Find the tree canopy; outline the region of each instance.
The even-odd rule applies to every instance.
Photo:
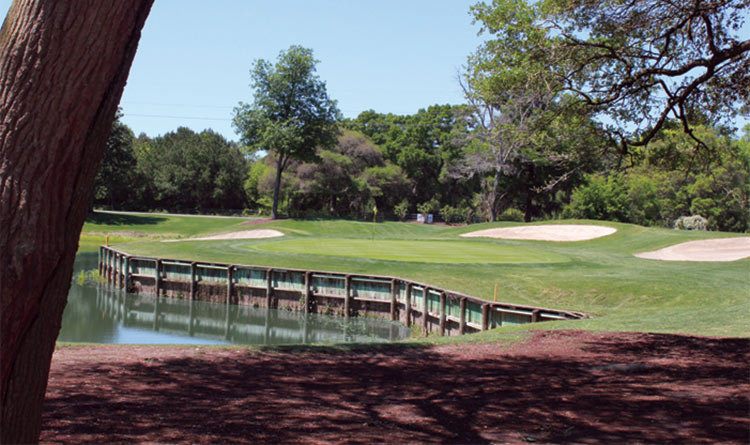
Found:
[[[325,84],[315,73],[318,60],[314,59],[312,50],[298,46],[291,46],[288,50],[280,52],[276,64],[260,59],[256,60],[251,71],[252,85],[255,91],[253,104],[241,103],[234,110],[233,126],[240,136],[242,143],[255,150],[263,150],[276,156],[276,177],[272,217],[277,218],[279,189],[283,171],[288,165],[290,160],[313,161],[317,159],[316,149],[335,145],[338,132],[337,121],[340,117],[336,102],[328,97]]]
[[[510,84],[527,85],[532,82],[553,91],[563,91],[573,95],[578,101],[607,118],[609,130],[623,150],[649,143],[668,119],[679,121],[684,131],[700,145],[706,145],[693,132],[697,111],[707,112],[716,121],[733,117],[740,108],[750,105],[750,41],[738,35],[743,22],[743,13],[750,5],[750,0],[642,1],[575,0],[493,0],[491,4],[480,3],[472,8],[474,18],[491,37],[474,56],[474,68],[488,80],[485,88],[504,89]]]

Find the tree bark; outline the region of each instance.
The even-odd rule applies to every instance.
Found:
[[[18,0],[12,5],[0,32],[0,253],[0,345],[0,404],[1,419],[0,443],[26,443],[38,441],[42,406],[51,358],[67,298],[80,231],[88,209],[94,178],[152,0],[83,0],[69,1],[47,0]]]
[[[533,198],[534,194],[533,185],[535,181],[535,168],[533,162],[529,162],[527,165],[527,169],[529,177],[528,182],[528,186],[526,191],[525,204],[525,209],[524,222],[528,223],[531,222],[532,217],[533,213]]]

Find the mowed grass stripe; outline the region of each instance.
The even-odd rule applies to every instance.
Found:
[[[378,240],[322,238],[305,238],[268,242],[251,246],[250,248],[269,252],[346,257],[368,258],[378,260],[429,263],[441,263],[464,264],[468,263],[489,264],[513,263],[517,264],[540,263],[557,263],[569,261],[565,256],[528,247],[517,247],[485,242],[428,240]]]

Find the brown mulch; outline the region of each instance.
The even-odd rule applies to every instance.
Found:
[[[226,442],[267,443],[399,443],[412,442],[475,443],[561,442],[586,443],[750,443],[750,339],[729,339],[638,333],[606,333],[571,331],[537,332],[519,344],[465,344],[424,348],[394,348],[354,352],[217,349],[201,347],[98,346],[61,348],[55,352],[45,403],[41,438],[42,442],[84,443],[141,442],[222,443]]]

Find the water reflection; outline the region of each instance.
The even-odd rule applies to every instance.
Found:
[[[346,319],[338,317],[253,307],[221,304],[170,298],[129,294],[101,283],[88,281],[80,285],[77,278],[80,271],[93,270],[97,265],[97,253],[77,254],[74,277],[59,337],[59,341],[103,343],[174,344],[284,344],[391,341],[408,337],[410,331],[402,324],[381,319],[363,318]]]

